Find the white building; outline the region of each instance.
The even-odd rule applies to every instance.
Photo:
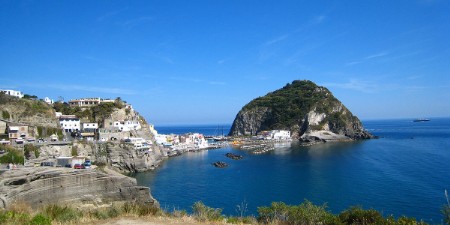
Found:
[[[45,97],[44,99],[44,103],[45,102],[48,104],[53,104],[54,102],[54,100],[49,98],[50,97]]]
[[[269,137],[274,140],[290,140],[291,138],[290,131],[286,130],[271,130],[270,133]]]
[[[194,143],[194,146],[201,149],[210,147],[209,146],[208,141],[206,140],[202,134],[198,133],[194,133],[189,135],[189,140],[190,138],[191,143]]]
[[[98,123],[83,123],[82,125],[82,129],[86,131],[93,131],[98,129]]]
[[[74,99],[69,101],[69,105],[72,107],[78,106],[81,107],[89,107],[93,106],[98,105],[101,103],[104,103],[109,102],[113,103],[116,101],[111,99],[93,98],[82,98],[80,99]]]
[[[8,95],[20,98],[24,98],[22,97],[24,96],[22,92],[14,90],[0,90],[0,92],[2,92]]]
[[[63,115],[59,117],[59,120],[61,128],[66,132],[80,131],[80,119],[78,118],[74,115]]]
[[[141,129],[141,125],[140,125],[139,121],[127,120],[125,121],[115,121],[113,125],[113,127],[117,128],[118,130],[123,131],[139,130]]]

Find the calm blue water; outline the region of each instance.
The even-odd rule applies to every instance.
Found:
[[[263,155],[251,155],[246,152],[229,148],[187,154],[167,160],[156,170],[135,175],[139,184],[150,187],[153,196],[160,202],[162,207],[170,210],[175,208],[189,210],[193,203],[200,200],[210,207],[222,208],[225,215],[237,215],[236,206],[246,201],[249,214],[257,215],[257,206],[269,205],[272,201],[281,201],[291,204],[300,204],[305,198],[316,204],[326,203],[332,212],[337,213],[352,206],[358,205],[379,210],[385,215],[399,216],[404,215],[434,223],[441,223],[440,208],[445,202],[444,189],[450,190],[450,119],[433,119],[429,122],[416,123],[406,120],[365,121],[364,126],[381,139],[349,143],[326,144],[309,147],[288,146]],[[230,160],[223,155],[228,152],[244,155],[244,159],[237,161]],[[227,162],[229,167],[222,169],[213,167],[211,163],[219,160]],[[217,130],[217,125],[201,126],[206,130]],[[185,129],[173,127],[173,133]]]

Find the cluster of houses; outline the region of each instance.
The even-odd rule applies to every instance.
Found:
[[[99,127],[99,123],[85,122],[81,122],[79,118],[74,115],[62,115],[57,112],[57,116],[59,120],[59,124],[62,129],[66,132],[72,133],[76,133],[80,136],[87,139],[89,141],[93,141],[96,137],[97,132],[99,135],[98,139],[104,141],[108,140],[125,139],[121,135],[117,135],[117,133],[131,131],[136,131],[142,128],[138,118],[136,116],[130,120],[114,120],[111,118],[106,120],[103,127]],[[79,99],[69,100],[69,106],[74,107],[86,108],[91,107],[98,105],[102,103],[111,102],[116,101],[111,99],[93,98],[83,98]],[[125,107],[128,109],[132,110],[132,106],[128,104]]]
[[[114,140],[126,138],[122,135],[118,135],[118,133],[129,131],[136,131],[142,128],[138,118],[136,117],[129,120],[113,120],[112,118],[105,122],[104,127],[100,128],[98,123],[86,122],[82,121],[74,115],[64,115],[60,112],[56,112],[56,116],[58,120],[58,124],[62,131],[66,133],[74,134],[74,136],[81,137],[89,141],[95,140],[97,138],[100,140],[112,140],[111,136],[113,136]],[[0,144],[9,144],[14,142],[20,144],[21,144],[25,141],[34,141],[35,131],[35,127],[27,124],[18,123],[5,120],[0,120],[0,135],[7,136],[9,140],[1,140]],[[98,98],[83,98],[79,99],[74,99],[69,101],[69,106],[76,107],[87,108],[107,102],[115,102],[115,100]],[[22,92],[14,90],[0,90],[0,92],[15,97],[22,98],[25,96]],[[55,102],[51,99],[47,97],[43,100],[49,104],[53,104]],[[58,140],[58,135],[52,135],[51,138],[54,142]],[[126,109],[133,110],[132,105],[126,104]]]
[[[261,131],[258,136],[255,137],[258,139],[264,140],[283,141],[288,141],[292,140],[290,131],[286,130],[272,130],[270,131]]]
[[[189,133],[181,135],[173,134],[159,134],[155,131],[154,130],[154,134],[156,141],[156,143],[165,147],[168,147],[174,150],[191,150],[206,149],[210,147],[208,140],[207,140],[203,134],[197,133]]]

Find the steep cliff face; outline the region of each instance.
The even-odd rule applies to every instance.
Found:
[[[159,165],[162,160],[162,156],[160,150],[158,146],[152,146],[149,150],[144,150],[136,149],[132,144],[118,143],[108,142],[100,146],[99,153],[97,157],[97,161],[102,162],[102,161],[115,170],[122,173],[129,173],[142,172],[150,170],[155,168]],[[104,157],[100,156],[104,154]]]
[[[263,97],[256,98],[242,108],[235,118],[231,129],[229,135],[233,136],[240,135],[254,135],[261,131],[279,129],[290,130],[293,138],[298,138],[302,140],[310,140],[319,139],[323,140],[342,139],[354,139],[352,140],[374,138],[371,134],[365,131],[359,119],[350,112],[340,101],[335,98],[329,90],[324,87],[318,86],[310,81],[295,81],[280,89],[270,93]]]
[[[0,175],[0,208],[7,208],[17,202],[24,202],[35,208],[48,204],[65,204],[73,203],[77,206],[84,204],[99,206],[113,202],[133,201],[150,204],[159,204],[151,196],[148,187],[138,186],[135,179],[123,175],[92,170],[76,170],[65,168],[24,168],[26,169],[6,171]]]

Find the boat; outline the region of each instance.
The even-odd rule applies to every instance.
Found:
[[[417,118],[419,119],[414,119],[413,122],[426,122],[430,121],[430,119],[422,118]]]

